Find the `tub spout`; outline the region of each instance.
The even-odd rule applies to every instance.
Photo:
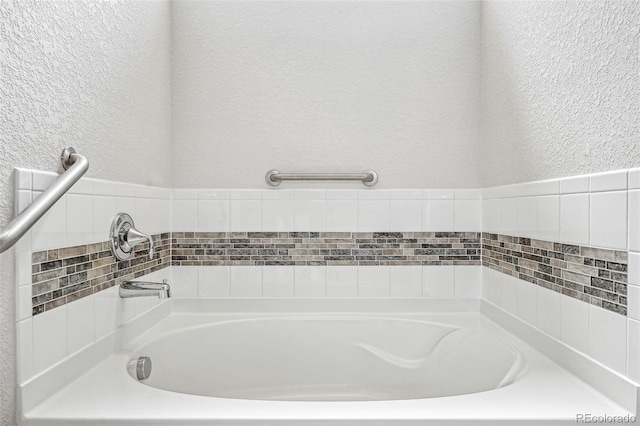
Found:
[[[119,296],[122,298],[143,297],[148,296],[156,296],[161,299],[171,298],[170,287],[166,279],[161,283],[137,281],[121,281],[119,288]]]

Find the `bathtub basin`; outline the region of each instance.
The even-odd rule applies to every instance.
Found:
[[[270,317],[225,321],[182,329],[143,345],[134,351],[134,359],[143,355],[152,359],[153,369],[151,376],[142,383],[155,388],[194,395],[255,400],[310,401],[356,401],[401,400],[459,395],[495,389],[512,383],[522,369],[523,361],[518,351],[488,330],[476,327],[464,327],[435,322],[384,317],[338,316],[296,316],[285,318]]]

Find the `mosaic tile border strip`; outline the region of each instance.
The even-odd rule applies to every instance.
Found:
[[[498,234],[482,233],[482,264],[497,271],[504,273],[622,315],[627,315],[627,277],[628,251],[604,249],[531,239]]]
[[[171,241],[172,249],[171,264],[178,266],[236,265],[452,265],[481,265],[481,233],[477,232],[214,232],[174,232]]]
[[[133,279],[170,266],[170,233],[152,235],[156,254],[152,260],[148,259],[148,243],[137,246],[132,257],[124,261],[117,261],[110,251],[110,242],[104,242],[37,252],[32,254],[32,314],[36,315],[114,286],[117,279]]]

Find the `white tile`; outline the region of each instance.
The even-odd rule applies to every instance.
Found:
[[[539,329],[557,339],[560,339],[561,315],[561,304],[560,300],[562,296],[560,293],[554,291],[540,286],[536,286],[537,292],[536,298],[537,308],[537,317],[536,324]]]
[[[640,251],[640,190],[633,190],[628,192],[628,228],[629,250],[636,251]]]
[[[31,318],[32,314],[32,290],[31,286],[27,285],[27,286],[18,287],[16,295],[17,299],[17,303],[16,310],[17,320],[19,321]]]
[[[17,384],[21,385],[30,379],[33,375],[34,371],[33,360],[34,356],[33,349],[33,336],[32,319],[29,319],[18,322],[17,327]]]
[[[423,201],[423,222],[423,231],[433,232],[434,231],[449,231],[455,228],[454,227],[455,213],[454,215],[455,204],[453,200],[431,200]]]
[[[181,232],[196,232],[198,225],[198,200],[172,200],[172,217],[171,227],[172,231]]]
[[[627,192],[603,192],[590,195],[590,245],[594,246],[618,249],[627,249]]]
[[[389,190],[369,189],[362,189],[358,191],[358,200],[389,200]]]
[[[457,200],[482,200],[482,189],[454,189],[454,198]]]
[[[549,195],[556,195],[560,193],[560,181],[557,179],[550,179],[552,180],[547,180],[535,182],[536,188],[536,195],[540,196]]]
[[[573,348],[588,355],[589,347],[589,309],[590,305],[587,303],[568,296],[562,296],[560,300],[560,321],[561,325],[560,332],[560,339],[565,343]]]
[[[502,282],[501,295],[500,307],[513,314],[517,316],[518,308],[518,294],[519,284],[521,280],[513,276],[504,274]]]
[[[285,189],[273,188],[271,189],[266,189],[262,190],[262,200],[294,200],[294,189]]]
[[[116,315],[116,328],[120,327],[126,324],[135,318],[136,314],[136,303],[134,298],[121,298],[117,297],[115,303],[116,303],[116,307],[115,311]]]
[[[423,192],[423,200],[453,200],[455,197],[455,193],[453,189],[424,189]]]
[[[31,286],[32,282],[32,260],[31,251],[26,251],[18,253],[16,257],[17,264],[16,269],[17,280],[18,286]]]
[[[483,298],[497,306],[500,306],[502,295],[502,283],[504,274],[484,266],[482,269],[482,294]]]
[[[262,200],[262,231],[291,231],[294,227],[294,200],[270,200]]]
[[[262,200],[262,190],[258,189],[234,189],[229,192],[230,200]]]
[[[556,241],[559,239],[560,231],[560,197],[556,195],[544,196],[537,197],[536,204],[537,213],[536,222],[536,238],[551,241]]]
[[[25,190],[19,190],[16,195],[15,206],[15,214],[19,214],[31,204],[31,191]]]
[[[626,169],[621,171],[608,172],[591,175],[590,186],[590,191],[593,192],[612,191],[621,190],[626,190],[628,183],[628,173]]]
[[[560,241],[572,244],[589,245],[589,230],[590,226],[589,213],[589,194],[574,194],[572,195],[562,195],[560,201]]]
[[[501,220],[501,208],[502,200],[498,199],[490,199],[486,200],[482,200],[482,215],[483,231],[488,232],[498,233],[502,232],[503,224]]]
[[[560,180],[560,190],[561,194],[589,193],[589,184],[590,178],[587,174],[583,176],[578,176],[565,178]]]
[[[67,356],[67,304],[37,315],[33,317],[33,339],[34,361],[34,373],[39,373],[50,367]]]
[[[297,200],[326,200],[326,191],[323,189],[295,189],[294,192],[294,198]]]
[[[640,168],[637,168],[629,170],[628,179],[628,188],[629,190],[636,189],[640,189]]]
[[[390,293],[391,297],[422,297],[422,266],[417,265],[415,266],[393,266],[389,268],[390,278]]]
[[[358,296],[362,298],[371,297],[390,297],[390,292],[389,284],[390,277],[389,266],[358,266]]]
[[[358,202],[353,200],[326,200],[326,231],[331,232],[350,232],[358,229]]]
[[[32,191],[43,191],[47,189],[50,185],[58,176],[56,173],[40,171],[32,171]]]
[[[422,200],[390,200],[390,219],[389,229],[395,231],[408,231],[419,232],[422,228]]]
[[[362,232],[381,231],[389,231],[389,201],[383,200],[375,200],[373,201],[359,201],[358,212],[358,231]]]
[[[517,289],[517,316],[531,325],[536,326],[537,316],[537,294],[536,285],[523,280],[518,280]]]
[[[129,214],[133,218],[137,218],[136,209],[136,202],[134,198],[122,197],[116,197],[116,211],[119,213],[125,213]]]
[[[258,200],[238,200],[232,199],[230,205],[230,231],[237,232],[260,231],[262,224],[262,201]]]
[[[157,219],[160,213],[157,208],[159,200],[155,200],[150,198],[135,198],[135,216],[132,216],[136,228],[142,232],[148,234],[153,234],[158,223]],[[175,214],[172,211],[172,216]]]
[[[294,293],[295,297],[326,297],[326,270],[324,266],[295,266],[295,274]]]
[[[422,190],[418,189],[396,189],[394,190],[389,190],[388,194],[390,200],[422,200]]]
[[[93,179],[93,194],[98,196],[102,196],[117,197],[117,186],[115,182],[97,179]]]
[[[443,266],[437,265],[424,265],[422,274],[423,280],[423,297],[436,298],[452,298],[455,294],[455,267],[447,265]]]
[[[78,350],[94,342],[94,320],[95,316],[94,303],[94,298],[92,294],[67,304],[68,326],[68,353],[72,354]]]
[[[101,241],[106,241],[110,239],[110,230],[113,219],[118,212],[116,209],[116,198],[109,196],[96,196],[92,197],[93,204],[92,208],[93,216],[93,220],[92,241],[98,242]]]
[[[262,271],[263,279],[263,286],[262,297],[294,297],[294,266],[264,266]]]
[[[95,317],[94,330],[94,335],[96,340],[101,338],[114,331],[116,327],[117,321],[116,316],[117,302],[119,298],[117,291],[117,285],[109,289],[104,290],[94,294]]]
[[[174,266],[172,269],[172,273],[171,282],[169,282],[172,297],[195,297],[198,293],[198,268],[189,266]]]
[[[197,232],[225,232],[229,231],[230,226],[229,205],[229,201],[225,200],[198,200],[197,205]]]
[[[628,317],[638,320],[640,320],[640,287],[635,285],[628,285],[627,290],[628,294],[627,295]]]
[[[127,183],[119,182],[115,182],[116,188],[116,195],[119,197],[136,197],[137,193],[137,185],[135,185]]]
[[[510,188],[512,196],[517,197],[529,197],[537,195],[537,182],[525,182],[527,183],[522,183],[514,185]]]
[[[461,266],[455,266],[455,298],[477,298],[481,296],[481,288],[482,282],[481,267],[472,265],[465,265]]]
[[[455,200],[454,228],[456,231],[475,232],[480,232],[482,229],[482,211],[481,213],[482,205],[481,200]]]
[[[627,320],[625,316],[603,309],[593,305],[590,305],[589,355],[611,368],[624,374],[626,372],[627,332],[626,328],[627,324]]]
[[[93,195],[93,180],[85,178],[82,178],[73,185],[68,191],[69,194]]]
[[[330,189],[326,189],[326,200],[358,200],[358,190],[350,190]]]
[[[518,235],[518,198],[506,198],[501,201],[500,208],[501,208],[499,217],[501,218],[501,222],[499,227],[499,231],[504,234],[514,236]]]
[[[230,297],[262,297],[262,268],[259,266],[232,266],[230,269]]]
[[[327,292],[327,297],[358,297],[358,266],[332,266],[326,266]]]
[[[628,255],[628,283],[640,286],[640,253],[634,253],[630,252]]]
[[[230,294],[230,272],[228,266],[205,266],[197,268],[198,272],[198,296],[203,297],[228,297]]]
[[[15,182],[17,190],[32,190],[32,174],[31,170],[27,169],[19,168],[14,169]]]
[[[172,189],[171,196],[172,200],[198,200],[198,189]]]
[[[637,382],[640,382],[640,321],[636,321],[630,318],[627,323],[628,325],[628,339],[627,344],[628,348],[627,363],[627,373],[628,377]]]
[[[325,217],[326,205],[326,201],[320,200],[296,199],[294,206],[294,231],[325,231],[326,227]]]
[[[524,197],[517,200],[518,215],[517,220],[517,235],[525,237],[535,237],[537,230],[537,202],[536,197]]]
[[[64,196],[32,227],[32,241],[33,251],[39,251],[66,246],[66,226],[67,222],[66,205],[66,196]]]
[[[230,197],[230,191],[227,189],[197,189],[197,196],[199,200],[228,200]]]

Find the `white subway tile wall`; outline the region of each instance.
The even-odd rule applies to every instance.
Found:
[[[147,233],[182,232],[312,231],[317,232],[482,231],[580,245],[629,250],[628,316],[621,315],[484,267],[476,266],[208,266],[173,266],[144,277],[153,281],[169,278],[174,296],[238,297],[481,297],[564,343],[637,380],[640,375],[640,323],[639,319],[640,267],[640,169],[483,189],[376,190],[208,189],[165,189],[83,178],[16,247],[17,275],[18,369],[19,383],[23,383],[76,351],[114,332],[118,327],[162,302],[150,299],[120,300],[114,287],[32,317],[30,308],[31,252],[106,240],[111,218],[120,210],[132,215],[138,228]],[[22,210],[47,187],[56,175],[19,169],[16,173],[16,209]]]

